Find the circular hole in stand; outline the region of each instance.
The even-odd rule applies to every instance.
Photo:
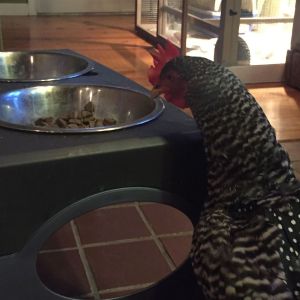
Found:
[[[37,264],[37,269],[40,279],[50,289],[59,294],[80,299],[94,299],[96,293],[100,294],[101,299],[109,299],[135,293],[152,285],[173,271],[187,258],[191,244],[193,226],[188,218],[178,210],[166,205],[147,202],[132,202],[123,204],[104,207],[86,213],[66,224],[54,233],[44,244],[38,255]]]

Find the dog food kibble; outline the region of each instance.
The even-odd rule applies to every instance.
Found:
[[[35,125],[41,127],[58,128],[90,128],[102,126],[109,126],[114,125],[118,122],[114,119],[110,118],[99,119],[94,116],[95,108],[93,102],[89,102],[84,106],[83,110],[79,111],[72,112],[67,116],[61,116],[57,118],[51,117],[46,117],[38,118],[34,123]]]

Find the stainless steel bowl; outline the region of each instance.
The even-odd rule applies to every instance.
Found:
[[[38,86],[5,92],[0,94],[0,126],[28,131],[55,133],[76,133],[99,132],[115,130],[135,126],[151,121],[160,115],[164,108],[163,102],[160,98],[152,99],[146,95],[130,90],[119,88],[103,86],[85,85],[51,85],[47,86]],[[56,128],[35,126],[35,121],[40,118],[51,117],[58,118],[75,112],[81,111],[85,105],[91,101],[95,107],[94,116],[99,119],[110,118],[116,120],[116,125],[103,126],[88,128]]]
[[[29,52],[0,52],[0,81],[11,82],[26,82],[49,81],[70,78],[78,76],[88,72],[93,68],[90,62],[83,58],[73,55],[50,51],[33,51]]]

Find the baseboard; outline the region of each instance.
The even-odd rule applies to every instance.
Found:
[[[15,15],[29,15],[29,8],[28,4],[20,3],[0,3],[0,16]]]
[[[285,64],[275,64],[271,65],[261,65],[241,66],[237,66],[229,67],[229,69],[239,77],[242,82],[251,84],[254,83],[280,82],[284,82],[284,76]]]

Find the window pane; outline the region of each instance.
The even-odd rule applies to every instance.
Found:
[[[168,40],[172,41],[174,44],[180,47],[181,43],[181,35],[182,13],[182,0],[165,0],[160,10],[160,30],[159,34]]]
[[[190,0],[188,8],[188,15],[187,38],[186,42],[187,50],[187,55],[194,56],[200,56],[205,57],[209,59],[214,60],[214,54],[216,42],[217,42],[221,15],[221,0],[214,1],[200,0]]]

